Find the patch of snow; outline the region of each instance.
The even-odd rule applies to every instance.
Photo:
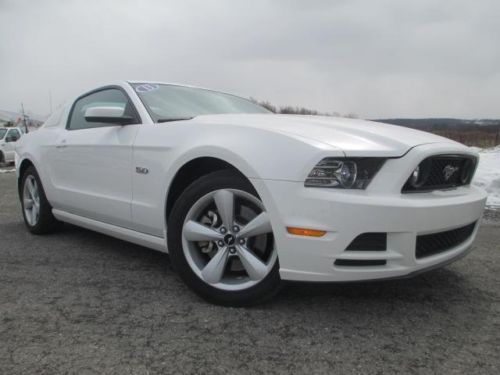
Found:
[[[488,149],[476,149],[480,155],[480,160],[473,182],[473,184],[487,190],[488,196],[487,205],[492,208],[496,208],[500,209],[500,146]]]
[[[6,173],[15,172],[15,169],[0,169],[0,173]]]

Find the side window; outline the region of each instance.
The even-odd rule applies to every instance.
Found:
[[[7,134],[6,137],[6,141],[11,142],[16,142],[21,136],[18,130],[16,129],[10,129]]]
[[[85,118],[85,113],[88,108],[104,106],[121,107],[124,111],[124,115],[132,116],[132,117],[137,118],[135,109],[127,97],[121,90],[115,89],[106,89],[88,95],[77,100],[73,107],[70,120],[68,125],[68,129],[73,130],[92,128],[114,126],[108,123],[87,122]]]

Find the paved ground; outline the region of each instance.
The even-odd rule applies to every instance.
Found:
[[[446,268],[426,274],[414,279],[370,284],[313,287],[309,286],[289,287],[271,303],[256,308],[242,309],[221,308],[205,303],[189,292],[169,268],[169,256],[68,225],[61,233],[44,237],[29,235],[23,225],[15,192],[15,175],[0,173],[0,374],[57,374],[239,373],[436,374],[452,373],[497,374],[500,366],[500,226],[494,222],[482,227],[475,250],[466,258]]]

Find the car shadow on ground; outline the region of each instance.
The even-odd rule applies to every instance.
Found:
[[[335,283],[314,284],[312,283],[289,283],[287,288],[282,294],[291,299],[319,299],[332,297],[347,299],[361,299],[368,303],[372,300],[389,299],[397,299],[401,301],[413,301],[417,298],[421,300],[433,300],[443,294],[447,294],[449,298],[462,293],[462,288],[467,283],[467,279],[455,271],[445,268],[443,268],[409,278],[405,278],[388,280],[377,280],[361,282]]]

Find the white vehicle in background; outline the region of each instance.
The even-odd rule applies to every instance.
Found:
[[[14,162],[15,158],[15,146],[17,142],[22,136],[22,132],[17,128],[0,128],[0,164],[9,163]]]
[[[215,303],[229,305],[248,305],[270,298],[279,290],[282,281],[339,282],[404,277],[444,265],[464,255],[475,239],[486,198],[485,192],[470,185],[477,163],[477,153],[451,140],[411,129],[366,121],[328,117],[277,115],[243,98],[210,90],[170,84],[135,82],[120,82],[85,93],[49,118],[40,130],[23,136],[17,149],[16,163],[22,211],[27,228],[36,235],[53,231],[61,220],[168,253],[172,263],[182,279],[199,295]]]

